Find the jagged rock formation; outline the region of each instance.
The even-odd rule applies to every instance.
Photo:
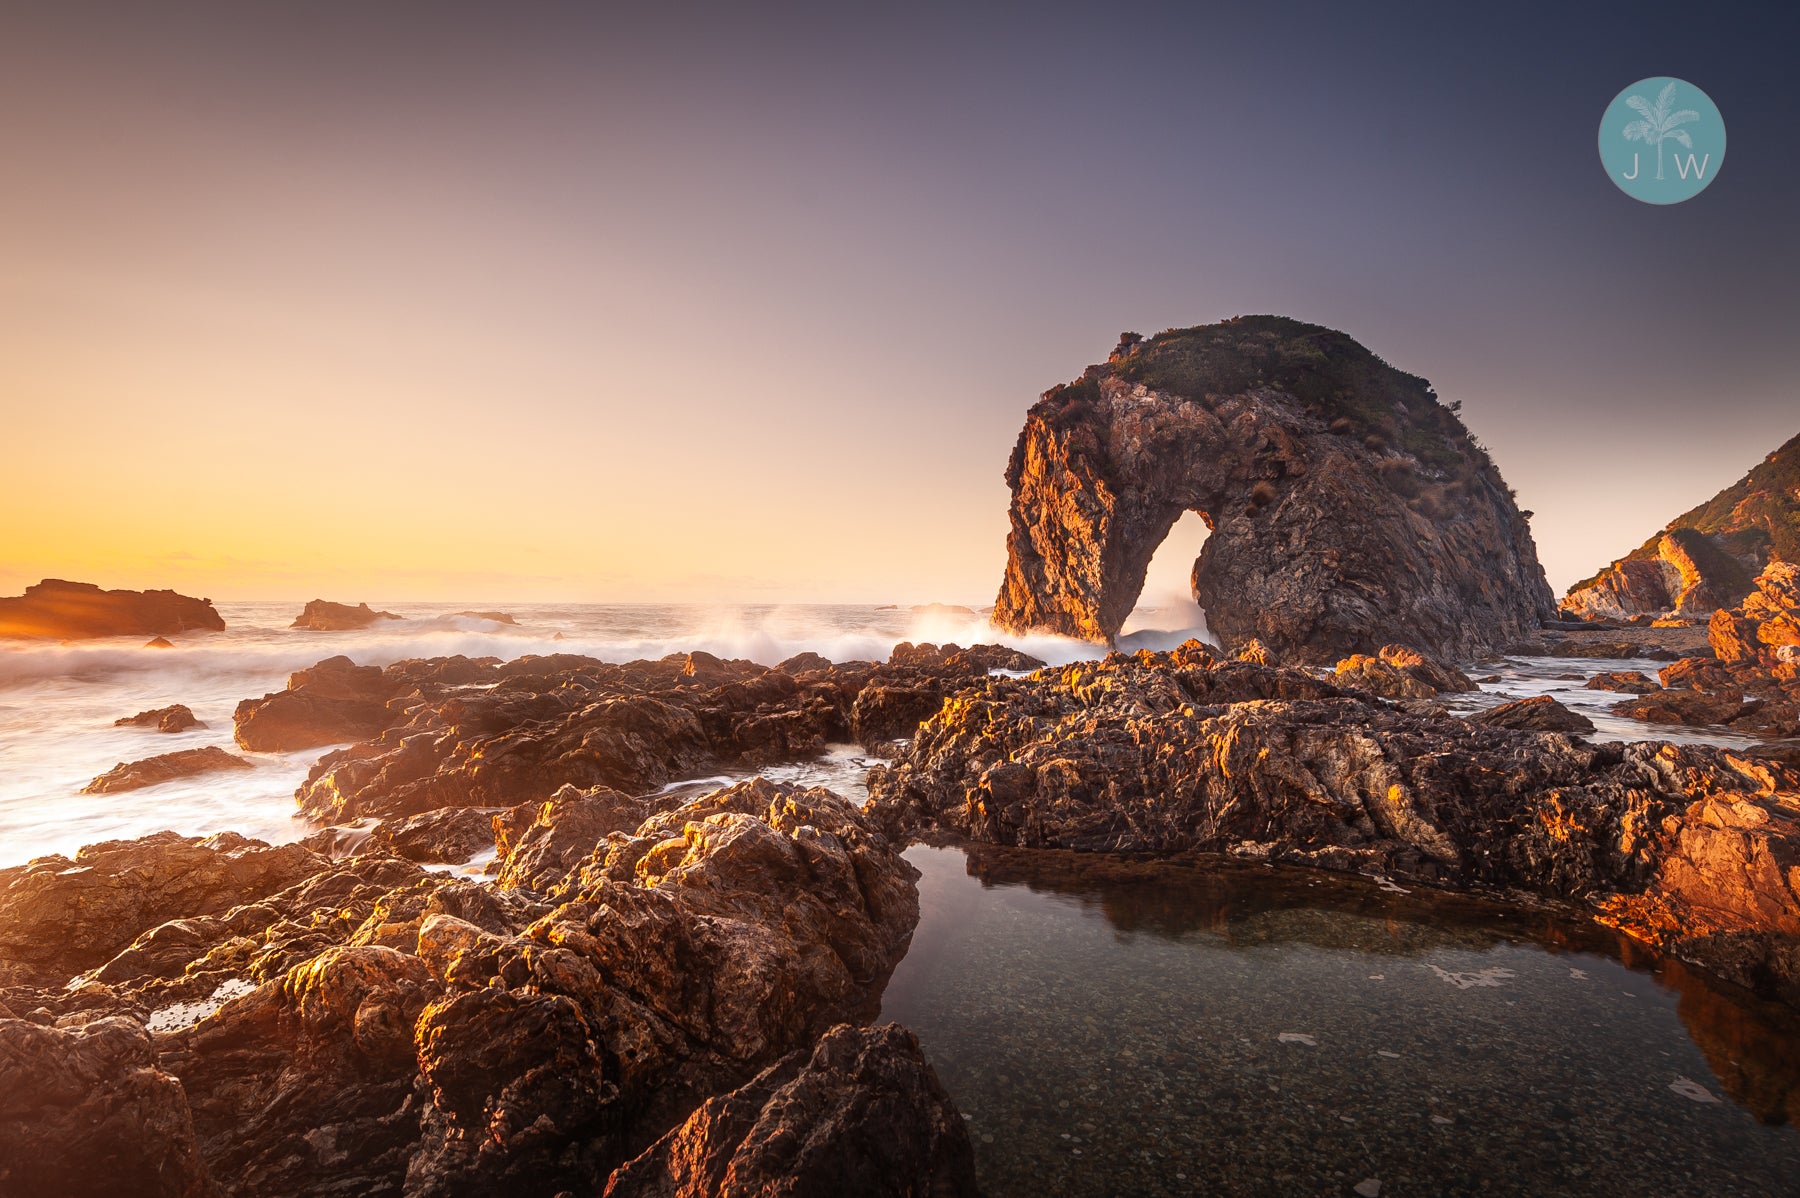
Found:
[[[872,771],[870,815],[893,833],[938,827],[994,844],[1096,851],[1208,850],[1448,884],[1520,891],[1584,906],[1606,920],[1734,979],[1800,1000],[1800,768],[1721,750],[1656,743],[1594,744],[1557,732],[1525,731],[1400,709],[1298,671],[1217,659],[1191,641],[1169,654],[1118,655],[1016,679],[992,677],[953,696],[888,768]],[[1497,719],[1541,727],[1569,714],[1548,700]]]
[[[1800,565],[1780,560],[1771,564],[1755,579],[1755,586],[1737,610],[1717,612],[1708,626],[1708,640],[1718,659],[1728,663],[1750,663],[1794,677],[1793,664],[1800,655]]]
[[[1026,669],[1043,663],[1001,646],[902,645],[882,664],[793,659],[774,669],[699,652],[617,665],[570,654],[497,660],[457,658],[411,660],[377,670],[335,657],[294,675],[286,690],[238,705],[237,742],[248,749],[277,749],[360,741],[319,759],[297,794],[306,815],[329,824],[363,816],[409,816],[444,806],[501,807],[546,800],[565,784],[639,791],[718,768],[751,766],[817,756],[829,741],[884,745],[909,734],[953,691],[995,668]]]
[[[1255,316],[1124,343],[1110,361],[1047,393],[1030,411],[1006,471],[1012,497],[1007,566],[993,619],[1008,630],[1043,630],[1110,644],[1138,598],[1151,556],[1183,512],[1198,511],[1212,531],[1193,572],[1193,594],[1228,650],[1256,638],[1278,657],[1325,664],[1396,641],[1449,660],[1465,658],[1525,638],[1556,611],[1526,521],[1487,454],[1423,380],[1397,371],[1342,333],[1274,316]]]
[[[1333,681],[1343,687],[1362,690],[1388,699],[1429,699],[1445,693],[1464,693],[1478,690],[1477,685],[1463,673],[1400,645],[1386,645],[1375,655],[1357,654],[1338,662],[1335,668]]]
[[[1800,561],[1800,435],[1773,452],[1742,479],[1698,507],[1682,514],[1638,548],[1594,576],[1573,585],[1561,603],[1564,610],[1577,617],[1604,619],[1663,618],[1708,618],[1714,610],[1736,606],[1753,590],[1753,577],[1772,560]]]
[[[602,831],[569,866],[532,888],[505,889],[431,873],[376,851],[333,862],[301,847],[160,837],[83,852],[81,871],[56,862],[0,874],[0,1191],[14,1193],[224,1195],[263,1198],[329,1194],[599,1194],[628,1160],[643,1194],[649,1158],[705,1173],[716,1161],[795,1172],[823,1186],[887,1169],[898,1186],[926,1177],[944,1194],[972,1193],[972,1163],[962,1122],[905,1033],[831,1028],[868,1019],[918,917],[916,873],[849,804],[829,793],[751,781]],[[115,1174],[108,1192],[94,1178],[104,1163],[157,1170]],[[249,863],[284,865],[250,870],[235,889],[221,880]],[[72,934],[43,934],[55,908]],[[140,868],[166,854],[185,869]],[[105,908],[81,905],[90,894],[113,896]]]
[[[339,603],[317,599],[307,603],[289,628],[314,631],[339,631],[363,629],[383,620],[400,620],[405,618],[389,612],[372,610],[366,602],[353,607]]]
[[[0,598],[0,637],[77,639],[129,635],[158,635],[197,630],[223,631],[226,623],[207,599],[197,599],[169,590],[103,590],[94,584],[48,579],[27,588],[22,596]]]

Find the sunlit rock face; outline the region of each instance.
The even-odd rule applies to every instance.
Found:
[[[1014,631],[1040,630],[1111,643],[1135,604],[1152,554],[1184,511],[1198,511],[1212,531],[1193,573],[1194,597],[1228,649],[1258,639],[1280,659],[1328,663],[1396,641],[1440,657],[1463,658],[1525,638],[1556,610],[1528,528],[1492,461],[1424,380],[1396,371],[1344,334],[1279,317],[1259,316],[1123,342],[1108,362],[1049,392],[1031,409],[1006,471],[1012,498],[1007,568],[996,603],[995,622]]]
[[[1633,552],[1570,588],[1561,605],[1576,616],[1624,619],[1644,616],[1706,619],[1713,611],[1738,605],[1755,590],[1754,576],[1773,560],[1800,561],[1800,435],[1777,448],[1745,476],[1703,504],[1680,515]]]
[[[158,635],[198,630],[223,631],[225,622],[208,600],[181,595],[172,590],[103,590],[95,584],[48,579],[27,588],[22,596],[0,598],[0,637],[73,639],[130,635]]]

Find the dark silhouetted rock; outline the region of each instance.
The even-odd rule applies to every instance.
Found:
[[[226,624],[207,599],[190,598],[170,590],[103,590],[94,584],[48,579],[27,588],[22,596],[0,598],[0,637],[75,639],[131,635],[157,635],[199,630],[222,631]]]
[[[1200,512],[1212,531],[1193,573],[1194,595],[1228,651],[1256,637],[1282,660],[1328,663],[1398,641],[1445,660],[1468,659],[1524,639],[1556,611],[1528,527],[1492,461],[1423,380],[1393,369],[1343,334],[1279,317],[1253,316],[1205,327],[1167,331],[1048,394],[1031,409],[1006,471],[1012,496],[1007,568],[992,618],[1001,627],[1112,642],[1139,596],[1152,555],[1184,511]]]
[[[880,1028],[833,1027],[813,1049],[791,1054],[739,1089],[707,1101],[682,1124],[612,1175],[605,1198],[757,1198],[778,1194],[795,1198],[884,1198],[975,1198],[974,1152],[963,1120],[926,1062],[914,1034],[891,1023]]]
[[[177,751],[119,765],[95,778],[83,788],[83,793],[100,794],[134,790],[178,779],[221,770],[245,770],[254,768],[251,763],[216,746],[207,746]]]
[[[1548,732],[1583,733],[1594,731],[1594,724],[1587,717],[1573,711],[1546,694],[1504,703],[1467,717],[1470,722],[1492,727]]]
[[[165,637],[158,636],[145,643],[144,648],[155,649],[170,649],[174,648],[174,644]]]
[[[307,603],[289,628],[316,631],[346,631],[366,628],[380,621],[404,619],[390,612],[372,610],[365,601],[355,607],[320,599],[316,599]]]
[[[114,722],[114,726],[128,726],[153,728],[162,733],[176,733],[194,728],[205,728],[204,723],[196,719],[190,709],[184,705],[178,704],[162,708],[144,711],[130,717],[120,718]]]

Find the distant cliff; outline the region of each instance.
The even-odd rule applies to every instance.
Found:
[[[1750,594],[1756,577],[1771,560],[1800,563],[1800,435],[1778,448],[1736,483],[1672,521],[1634,551],[1569,589],[1561,606],[1578,616],[1623,619],[1643,616],[1708,618],[1714,610],[1736,606]]]
[[[1152,555],[1183,511],[1197,511],[1212,531],[1192,574],[1193,590],[1213,632],[1231,649],[1255,639],[1282,658],[1325,662],[1397,642],[1456,659],[1512,644],[1532,634],[1556,609],[1526,521],[1488,454],[1423,379],[1397,370],[1343,333],[1277,316],[1251,316],[1143,339],[1128,333],[1107,362],[1048,392],[1030,409],[1006,472],[1012,495],[1008,562],[994,612],[995,622],[1011,630],[1043,630],[1102,642],[1114,638],[1139,596]]]
[[[161,635],[194,630],[224,630],[225,622],[208,600],[181,595],[172,590],[103,590],[95,584],[49,579],[27,588],[22,596],[0,598],[0,637],[73,639],[131,635]]]

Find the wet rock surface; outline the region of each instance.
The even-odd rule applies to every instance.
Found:
[[[1017,631],[1040,630],[1111,643],[1138,598],[1150,558],[1183,511],[1201,512],[1212,531],[1193,573],[1194,595],[1228,650],[1256,638],[1279,658],[1326,664],[1397,641],[1453,661],[1517,642],[1556,613],[1526,522],[1492,462],[1423,380],[1398,372],[1340,333],[1272,316],[1164,333],[1123,347],[1110,362],[1049,393],[1031,409],[1006,471],[1012,498],[1007,567],[993,614],[996,624]]]
[[[571,655],[528,657],[505,663],[451,659],[405,662],[375,672],[340,659],[297,674],[288,691],[239,708],[239,742],[293,744],[292,735],[272,736],[258,727],[298,711],[297,724],[353,731],[350,716],[361,719],[364,742],[322,757],[298,792],[302,812],[321,822],[412,815],[446,806],[503,807],[542,802],[564,785],[639,792],[722,767],[742,767],[817,757],[828,743],[856,740],[878,745],[909,734],[941,705],[946,694],[994,669],[1023,669],[1042,664],[1012,649],[901,644],[886,664],[789,661],[776,669],[698,652],[619,665]],[[351,706],[343,724],[328,724],[318,712],[334,713],[343,703]]]
[[[197,719],[189,708],[180,703],[166,707],[140,712],[133,716],[120,718],[114,721],[114,726],[147,727],[162,733],[176,733],[195,728],[205,728],[205,724]]]
[[[83,793],[102,794],[134,790],[174,780],[222,770],[246,770],[254,768],[252,763],[214,745],[169,753],[118,765],[93,779],[83,788]]]
[[[172,590],[103,590],[94,584],[47,579],[25,589],[24,595],[0,598],[0,637],[76,639],[131,635],[163,635],[195,630],[220,631],[226,625],[209,600],[181,595]]]
[[[1303,672],[1215,660],[1192,641],[1169,654],[1120,655],[1018,679],[993,678],[953,696],[890,767],[872,772],[870,814],[895,833],[936,828],[1001,845],[1140,851],[1210,849],[1258,858],[1530,894],[1579,905],[1728,976],[1800,1001],[1800,900],[1791,868],[1800,863],[1800,772],[1776,762],[1715,749],[1657,743],[1591,744],[1563,733],[1524,731],[1404,710],[1339,690]]]
[[[0,875],[0,1077],[46,1076],[92,1035],[94,1067],[48,1096],[14,1103],[3,1135],[40,1147],[47,1192],[80,1192],[88,1163],[58,1138],[73,1119],[121,1109],[118,1152],[176,1162],[167,1193],[260,1195],[602,1192],[612,1171],[688,1121],[706,1099],[736,1091],[794,1053],[802,1063],[766,1087],[768,1112],[744,1123],[733,1105],[734,1159],[796,1162],[821,1179],[859,1176],[851,1159],[832,1161],[832,1145],[868,1145],[876,1123],[897,1119],[918,1136],[893,1140],[891,1152],[924,1151],[919,1176],[952,1177],[961,1122],[902,1033],[825,1032],[838,1023],[866,1021],[917,920],[916,871],[836,795],[757,780],[703,796],[597,837],[593,806],[608,795],[563,795],[512,837],[510,888],[431,873],[374,847],[336,862],[296,845],[274,850],[239,838],[198,842],[170,835],[105,845]],[[544,850],[561,815],[586,817],[585,850],[558,871]]]

